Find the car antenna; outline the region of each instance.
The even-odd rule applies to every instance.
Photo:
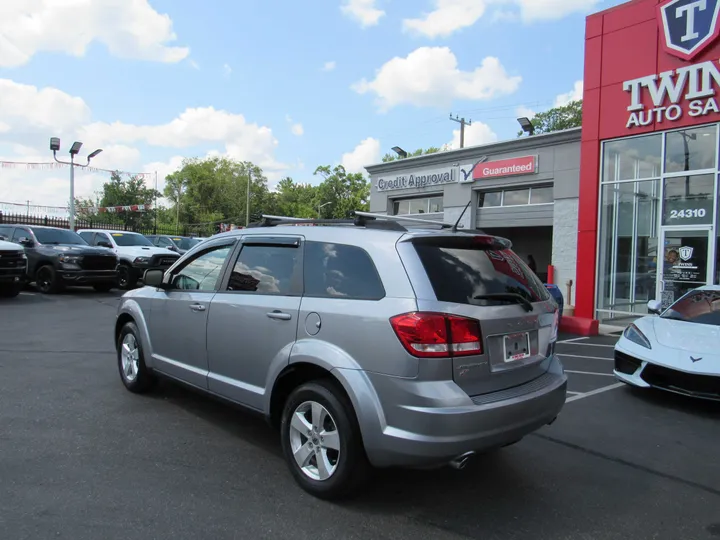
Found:
[[[468,202],[468,203],[451,229],[454,234],[458,231],[458,227],[465,213],[471,204],[472,200]]]

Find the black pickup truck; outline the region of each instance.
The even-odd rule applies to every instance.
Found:
[[[97,291],[106,292],[117,286],[118,274],[117,270],[119,259],[110,249],[90,246],[76,233],[70,230],[51,227],[20,225],[2,225],[0,227],[0,235],[6,236],[10,241],[23,247],[27,260],[27,282],[34,282],[39,292],[46,294],[56,293],[68,286],[93,286]]]
[[[0,298],[9,298],[16,297],[21,291],[25,283],[27,263],[27,259],[21,247],[15,244],[8,242],[4,236],[0,234]]]

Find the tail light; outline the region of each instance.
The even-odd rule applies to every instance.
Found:
[[[392,327],[405,349],[413,356],[427,358],[436,357],[465,356],[482,354],[482,338],[479,323],[473,319],[447,314],[423,312],[412,312],[396,316],[390,319]]]

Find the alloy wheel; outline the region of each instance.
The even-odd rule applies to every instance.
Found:
[[[337,424],[327,409],[322,405],[314,401],[306,401],[298,406],[293,413],[289,428],[290,432],[290,445],[296,463],[302,472],[308,477],[317,481],[324,481],[330,478],[337,470],[340,457],[340,439]]]
[[[139,369],[139,350],[137,341],[134,335],[130,333],[123,338],[121,349],[121,363],[123,375],[127,381],[131,383],[135,381],[138,375]]]

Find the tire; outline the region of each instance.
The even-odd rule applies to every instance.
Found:
[[[36,272],[35,281],[37,290],[43,294],[55,294],[61,291],[63,287],[53,266],[51,265],[43,265]]]
[[[116,345],[118,366],[121,379],[126,389],[134,393],[140,394],[145,393],[153,389],[157,381],[153,373],[146,367],[139,331],[134,322],[128,322],[123,327],[121,331]],[[133,350],[136,354],[131,354]]]
[[[105,293],[109,292],[114,287],[114,283],[98,283],[93,285],[94,290],[98,292]]]
[[[134,289],[137,283],[137,278],[134,273],[132,269],[129,265],[125,264],[120,264],[118,268],[118,288],[125,291]]]
[[[22,289],[22,285],[10,285],[5,287],[0,287],[0,298],[13,298],[18,296]]]
[[[321,380],[301,385],[292,392],[286,402],[281,419],[281,441],[283,453],[290,470],[298,484],[307,492],[316,497],[327,500],[339,500],[357,496],[370,473],[370,466],[366,456],[358,424],[351,403],[332,381]],[[305,449],[307,467],[302,469],[295,457],[294,449]],[[319,417],[316,411],[327,413],[325,426],[315,425]],[[317,466],[319,458],[327,458],[320,462],[326,464],[323,473]],[[307,413],[306,421],[298,423],[300,414]],[[339,448],[334,450],[327,444],[332,440]],[[327,432],[336,433],[336,437],[328,438]],[[330,474],[327,478],[321,478],[325,470]],[[295,426],[301,427],[303,431],[298,431]]]

